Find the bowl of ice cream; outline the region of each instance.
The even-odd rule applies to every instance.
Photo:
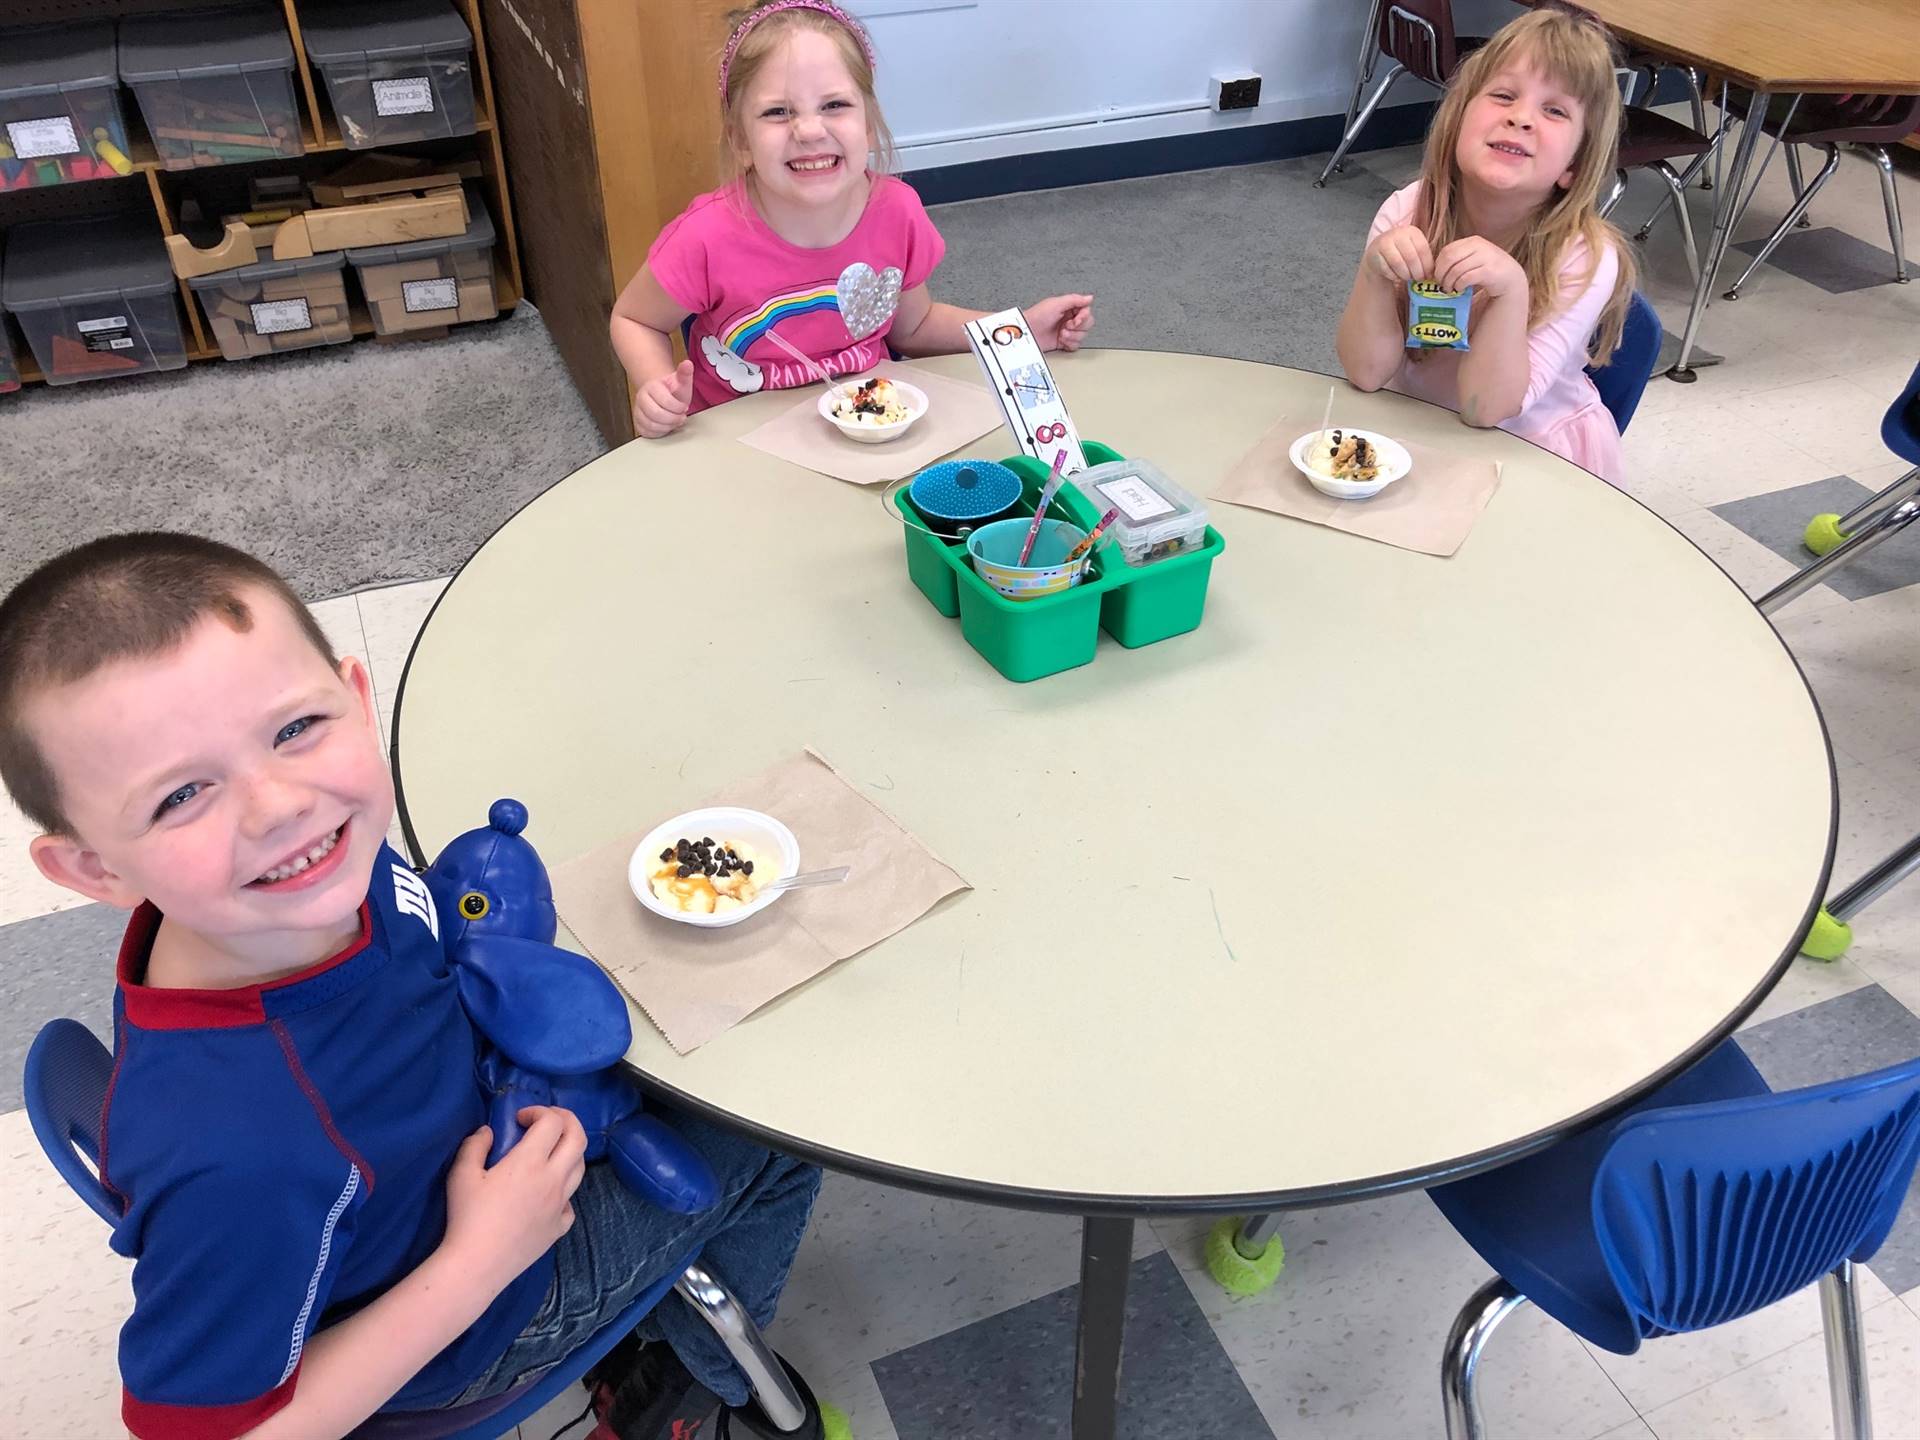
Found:
[[[905,434],[928,410],[928,398],[922,390],[906,382],[877,376],[829,386],[818,401],[819,414],[844,435],[859,443],[877,444],[894,440]]]
[[[1333,498],[1349,500],[1369,499],[1411,471],[1411,456],[1399,442],[1372,431],[1341,428],[1308,432],[1294,441],[1289,451],[1292,462],[1318,491]]]
[[[630,888],[643,907],[668,920],[710,929],[738,924],[779,901],[785,890],[763,891],[768,882],[798,873],[800,845],[786,824],[761,812],[735,807],[709,807],[673,817],[650,830],[634,850],[627,869]]]

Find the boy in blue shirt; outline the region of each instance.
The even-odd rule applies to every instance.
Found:
[[[560,1107],[522,1110],[523,1138],[490,1170],[474,1032],[457,998],[424,884],[385,841],[393,803],[368,673],[356,658],[337,659],[311,614],[270,567],[224,545],[180,535],[131,534],[91,542],[42,566],[0,604],[0,779],[42,833],[30,849],[45,876],[96,901],[132,909],[115,986],[115,1063],[102,1119],[100,1174],[123,1207],[111,1244],[134,1261],[135,1308],[120,1337],[124,1423],[141,1440],[342,1437],[379,1408],[426,1409],[495,1396],[554,1365],[698,1248],[761,1323],[769,1322],[819,1184],[818,1171],[683,1116],[675,1122],[719,1174],[722,1200],[699,1216],[668,1215],[628,1194],[605,1165],[586,1170],[580,1121]],[[661,1344],[624,1345],[596,1391],[603,1440],[701,1435],[720,1404],[746,1405],[746,1381],[698,1317],[672,1296],[641,1327]]]

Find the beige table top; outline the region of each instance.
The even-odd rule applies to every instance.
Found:
[[[1755,90],[1789,93],[1920,93],[1920,7],[1911,0],[1823,0],[1815,6],[1800,0],[1582,0],[1582,6],[1615,32],[1634,43],[1699,65]]]
[[[703,415],[671,441],[632,443],[588,465],[521,511],[456,576],[420,636],[401,689],[394,756],[407,819],[427,855],[509,793],[531,807],[530,838],[556,863],[689,806],[722,784],[814,745],[976,887],[683,1058],[636,1012],[631,1062],[660,1085],[802,1153],[906,1184],[1077,1211],[1210,1208],[1331,1197],[1422,1181],[1529,1146],[1637,1090],[1725,1034],[1777,978],[1826,884],[1835,814],[1831,761],[1817,712],[1789,653],[1740,591],[1681,536],[1622,493],[1528,444],[1400,396],[1348,393],[1335,419],[1506,462],[1503,484],[1459,555],[1436,560],[1256,510],[1215,506],[1226,539],[1200,631],[1132,652],[1103,638],[1094,664],[1020,687],[1000,678],[907,582],[900,535],[876,496],[751,451],[735,438],[799,396],[756,396]],[[1242,361],[1093,350],[1059,360],[1056,375],[1085,434],[1146,458],[1203,494],[1297,392],[1324,396],[1326,378]],[[971,356],[931,364],[965,377]],[[971,452],[1004,454],[1004,431]]]

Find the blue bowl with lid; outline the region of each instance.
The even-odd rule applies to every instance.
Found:
[[[1020,476],[1007,466],[992,460],[962,459],[939,462],[919,472],[908,486],[908,497],[931,531],[950,539],[962,539],[986,525],[1013,515],[1020,505],[1024,488]]]

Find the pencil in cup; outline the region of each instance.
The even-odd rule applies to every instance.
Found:
[[[1119,513],[1118,506],[1109,509],[1081,542],[1070,551],[1061,564],[1072,564],[1092,548]]]

